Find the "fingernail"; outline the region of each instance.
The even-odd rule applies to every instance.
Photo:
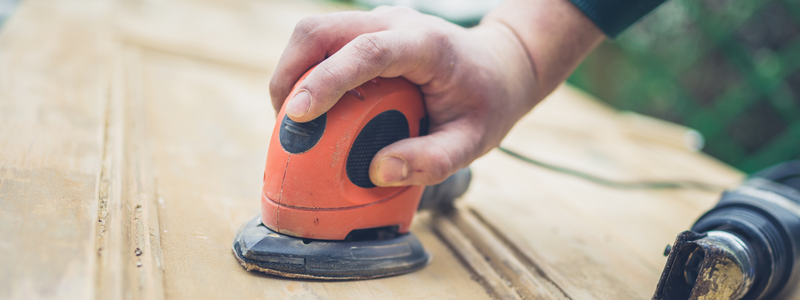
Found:
[[[292,117],[301,117],[308,113],[310,108],[311,100],[310,94],[306,91],[299,91],[290,101],[286,109],[287,114]]]
[[[377,178],[379,182],[389,184],[398,182],[403,180],[408,177],[409,168],[407,163],[402,159],[398,157],[386,157],[381,160],[377,172]]]

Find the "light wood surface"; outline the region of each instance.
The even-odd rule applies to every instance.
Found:
[[[64,3],[55,1],[51,3],[29,2],[6,21],[0,33],[0,268],[0,298],[26,299],[37,298],[90,298],[94,294],[98,253],[96,243],[99,168],[103,158],[102,150],[108,75],[110,60],[105,30],[95,26],[104,15],[100,6],[92,2],[93,10],[73,11]]]
[[[663,247],[717,201],[719,192],[690,189],[624,189],[605,186],[527,163],[495,149],[473,164],[473,184],[452,213],[419,213],[411,229],[433,255],[432,263],[416,273],[373,280],[331,282],[283,279],[245,271],[230,253],[233,235],[238,226],[259,212],[261,179],[274,117],[268,94],[268,81],[296,22],[306,16],[344,8],[315,2],[251,0],[151,0],[91,1],[25,0],[0,31],[0,237],[0,299],[491,299],[650,299],[664,263]],[[704,155],[682,147],[687,128],[620,113],[569,86],[562,86],[514,128],[502,146],[537,160],[618,181],[694,180],[722,188],[738,183],[743,174]]]

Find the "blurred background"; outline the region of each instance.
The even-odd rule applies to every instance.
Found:
[[[585,90],[612,106],[625,111],[632,111],[688,126],[701,133],[705,141],[704,152],[746,172],[753,172],[773,164],[790,159],[800,159],[800,0],[671,0],[614,40],[604,42],[569,78],[569,82]],[[339,0],[366,9],[381,5],[405,5],[430,14],[437,15],[466,27],[476,25],[482,16],[502,0]],[[11,13],[17,0],[0,0],[0,27]]]
[[[15,5],[18,0],[0,0],[0,28],[2,28],[2,25],[11,13],[12,12]]]
[[[790,159],[800,159],[800,0],[673,0],[666,3],[613,41],[607,41],[592,54],[568,80],[617,108],[645,114],[688,126],[701,132],[706,142],[703,151],[746,172],[753,172],[773,164]]]

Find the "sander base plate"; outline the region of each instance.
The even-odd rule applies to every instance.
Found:
[[[430,255],[426,252],[417,238],[411,233],[389,239],[361,241],[339,241],[304,239],[278,233],[264,226],[259,215],[241,226],[237,232],[232,246],[234,254],[241,265],[249,271],[254,270],[283,277],[331,280],[366,279],[396,275],[410,272],[422,268],[430,262]]]

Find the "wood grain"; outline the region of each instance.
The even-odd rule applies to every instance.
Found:
[[[95,283],[95,227],[97,223],[97,201],[98,172],[101,162],[108,75],[110,56],[108,31],[96,25],[104,19],[107,7],[99,1],[76,1],[71,4],[84,6],[86,10],[71,10],[62,1],[25,1],[5,24],[0,34],[0,238],[0,299],[80,299],[93,298]]]

